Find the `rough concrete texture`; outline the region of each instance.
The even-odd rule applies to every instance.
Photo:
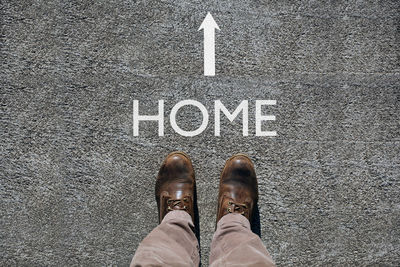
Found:
[[[214,226],[219,174],[226,159],[235,152],[248,153],[255,163],[260,185],[260,207],[262,239],[278,265],[360,266],[373,265],[400,266],[400,118],[399,1],[393,1],[109,1],[5,1],[1,2],[1,102],[0,135],[1,150],[0,169],[0,266],[81,266],[128,265],[139,243],[157,224],[157,211],[154,199],[155,178],[162,159],[171,151],[182,150],[191,156],[195,166],[199,200],[202,262],[206,267]],[[179,100],[194,99],[204,104],[210,113],[210,122],[205,133],[192,138],[182,137],[173,131],[169,122],[169,111]],[[221,137],[214,137],[213,104],[219,98],[231,111],[243,100],[249,100],[250,137],[242,137],[240,119],[231,124],[224,120]],[[216,32],[216,77],[203,77],[203,34],[197,30],[209,10],[222,30]],[[139,99],[141,114],[156,114],[158,99],[165,99],[165,137],[157,137],[157,124],[150,122],[141,124],[140,136],[134,138],[132,128],[132,102]],[[277,121],[264,123],[265,129],[278,131],[278,138],[254,137],[254,103],[255,99],[277,99],[277,105],[266,109],[266,113],[276,115]],[[193,129],[200,125],[199,110],[188,108],[179,113],[178,122],[183,129]]]

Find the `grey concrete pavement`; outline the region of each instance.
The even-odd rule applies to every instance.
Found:
[[[400,117],[399,1],[206,1],[23,1],[1,1],[1,56],[0,79],[1,90],[0,145],[0,266],[71,266],[128,265],[139,243],[158,223],[154,197],[155,176],[163,159],[170,151],[182,150],[192,157],[196,173],[200,219],[202,263],[207,266],[210,243],[214,229],[219,174],[226,159],[234,153],[245,152],[254,160],[260,184],[260,210],[262,239],[278,265],[353,266],[378,265],[398,266],[400,262]],[[193,98],[204,104],[210,114],[210,122],[205,132],[193,138],[183,137],[173,132],[168,117],[171,109],[178,101]],[[219,98],[231,111],[243,100],[249,100],[250,137],[242,137],[240,119],[232,124],[222,122],[221,137],[214,137],[213,105]],[[196,31],[209,10],[222,30],[216,32],[216,77],[203,77],[202,32]],[[158,137],[156,124],[149,122],[141,124],[139,137],[134,137],[132,130],[132,102],[139,99],[141,114],[156,114],[158,99],[165,100],[165,137]],[[277,99],[277,105],[266,109],[278,119],[265,124],[266,128],[277,131],[278,137],[254,137],[254,103],[256,99]],[[183,129],[190,130],[200,125],[198,110],[188,108],[179,113],[178,122]]]

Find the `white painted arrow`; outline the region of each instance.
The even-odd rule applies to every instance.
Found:
[[[204,20],[200,26],[199,31],[202,29],[204,30],[204,75],[207,76],[215,76],[215,29],[216,29],[220,30],[217,24],[210,13],[208,12]]]

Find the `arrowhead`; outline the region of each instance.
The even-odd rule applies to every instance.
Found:
[[[211,12],[208,12],[205,18],[200,26],[200,28],[198,30],[209,28],[217,29],[220,30],[219,26],[217,24],[210,13]]]

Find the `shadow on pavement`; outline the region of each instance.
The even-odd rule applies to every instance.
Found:
[[[258,204],[254,207],[253,214],[251,220],[251,228],[252,232],[256,234],[261,238],[261,229],[260,216],[259,211]]]

